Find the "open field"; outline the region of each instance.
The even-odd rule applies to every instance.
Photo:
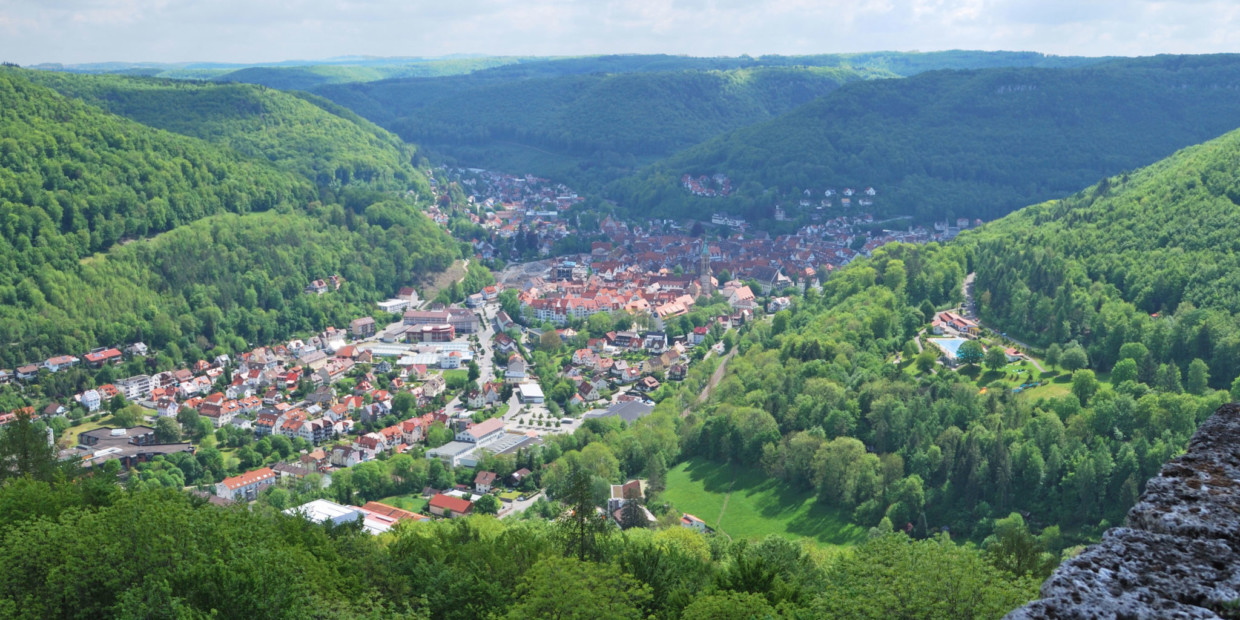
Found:
[[[409,494],[388,497],[377,500],[381,503],[413,512],[419,512],[428,505],[428,501],[419,495]]]
[[[678,510],[692,514],[702,519],[711,527],[735,539],[760,539],[772,534],[794,540],[808,538],[826,546],[851,546],[865,539],[866,530],[849,522],[846,513],[817,504],[812,493],[796,491],[779,481],[768,477],[756,468],[740,468],[695,458],[672,469],[667,476],[667,487],[662,496]]]

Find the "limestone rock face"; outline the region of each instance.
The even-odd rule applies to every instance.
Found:
[[[1006,615],[1007,620],[1060,619],[1164,619],[1233,618],[1240,614],[1240,404],[1224,405],[1198,429],[1185,454],[1166,464],[1158,476],[1149,481],[1139,502],[1130,510],[1124,527],[1110,529],[1099,543],[1061,565],[1043,585],[1040,592],[1042,598]]]

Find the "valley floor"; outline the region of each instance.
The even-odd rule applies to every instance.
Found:
[[[745,539],[757,540],[772,534],[793,540],[807,538],[827,547],[849,547],[866,539],[866,530],[849,522],[848,514],[816,503],[813,492],[795,490],[781,481],[768,477],[756,468],[739,468],[702,459],[694,459],[679,465],[668,472],[665,491],[660,495],[679,511],[692,514],[705,521],[707,525],[735,540]]]

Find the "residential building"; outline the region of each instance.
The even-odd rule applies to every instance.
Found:
[[[477,474],[474,481],[475,492],[479,494],[484,494],[489,493],[494,485],[497,476],[494,472],[484,471]]]
[[[57,372],[62,369],[68,368],[76,365],[81,361],[77,357],[69,355],[63,355],[46,359],[42,366],[51,372]]]
[[[629,481],[622,485],[611,485],[611,489],[610,496],[608,500],[608,514],[621,509],[628,500],[630,495],[634,495],[639,501],[644,500],[646,491],[646,480],[634,480]]]
[[[437,494],[430,499],[429,506],[431,513],[437,516],[448,518],[458,518],[466,515],[472,510],[472,503],[465,499],[442,494]]]
[[[82,394],[79,402],[86,408],[88,412],[93,412],[98,410],[101,405],[101,398],[99,392],[96,390],[92,389],[84,392]]]
[[[700,533],[706,533],[711,530],[709,529],[704,521],[697,517],[688,513],[684,513],[681,519],[681,526],[694,530]]]
[[[152,384],[151,377],[147,375],[135,375],[115,382],[115,386],[126,399],[130,401],[138,401],[150,395],[152,388]]]
[[[350,322],[350,330],[353,335],[360,338],[369,337],[375,335],[376,331],[376,323],[372,317],[361,317]]]
[[[265,467],[260,469],[237,476],[225,479],[216,485],[216,495],[236,501],[254,501],[262,489],[273,484],[278,476],[269,468]]]
[[[98,368],[108,363],[115,363],[121,361],[122,355],[118,349],[114,348],[108,348],[106,349],[99,349],[89,353],[84,356],[87,364],[94,368]]]
[[[521,355],[517,353],[512,353],[508,360],[504,376],[506,381],[510,383],[518,383],[525,380],[527,375],[527,363]]]

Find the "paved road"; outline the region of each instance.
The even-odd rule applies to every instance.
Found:
[[[523,501],[519,500],[512,503],[510,509],[502,514],[499,518],[505,518],[519,514],[523,512],[536,502],[542,495],[541,490]]]
[[[968,274],[962,283],[962,293],[965,300],[963,310],[965,315],[977,320],[976,305],[973,298],[973,289],[976,273],[974,272]],[[1032,350],[1032,347],[1026,343],[981,324],[979,319],[978,324],[993,336],[997,338],[1011,342],[1027,351]],[[1047,372],[1037,360],[1030,357],[1029,360],[1040,372]]]

